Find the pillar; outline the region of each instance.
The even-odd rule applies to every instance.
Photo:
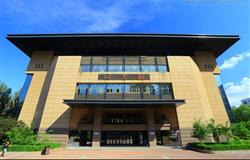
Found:
[[[156,146],[157,145],[156,142],[156,138],[155,125],[154,112],[154,108],[152,107],[147,107],[147,118],[148,134],[149,146],[152,147]]]
[[[92,146],[93,147],[100,147],[101,135],[101,130],[102,120],[102,116],[103,108],[101,107],[96,107],[94,110],[94,116],[93,131]]]

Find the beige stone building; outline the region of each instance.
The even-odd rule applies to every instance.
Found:
[[[30,82],[22,109],[19,118],[28,124],[33,124],[38,133],[47,132],[53,139],[72,146],[91,146],[95,147],[115,145],[120,146],[131,146],[136,145],[140,146],[173,145],[184,145],[188,142],[196,140],[191,135],[193,121],[197,119],[208,120],[213,117],[217,123],[224,123],[229,120],[215,80],[215,75],[221,74],[215,60],[220,55],[238,40],[239,36],[227,35],[186,35],[152,34],[41,34],[23,35],[8,35],[6,38],[30,57],[30,62],[25,73],[30,76]]]

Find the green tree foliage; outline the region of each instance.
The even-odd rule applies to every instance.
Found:
[[[11,103],[11,88],[10,88],[5,84],[1,82],[0,83],[0,116],[4,116],[6,115],[6,111],[7,111],[11,104],[10,101]]]
[[[11,88],[10,88],[5,84],[2,82],[0,82],[0,116],[3,117],[8,117],[17,118],[19,114],[22,104],[22,103],[19,98],[19,91],[14,93],[12,96],[11,92]]]
[[[232,125],[232,131],[233,135],[241,139],[250,140],[250,121],[246,122],[243,121]]]
[[[234,115],[236,122],[246,121],[244,122],[250,121],[250,105],[241,105],[241,106],[233,108],[232,111],[233,115]]]
[[[208,135],[209,134],[209,130],[205,124],[199,119],[200,120],[195,120],[195,122],[193,124],[193,137],[197,138],[201,141],[204,141]]]
[[[8,132],[11,128],[15,127],[17,122],[16,123],[16,119],[12,118],[6,118],[0,117],[0,143],[1,145],[3,141],[7,138],[6,136],[6,132]]]
[[[22,104],[23,104],[22,100],[21,102],[19,96],[20,92],[18,91],[19,92],[15,92],[12,97],[11,100],[10,104],[11,102],[11,104],[7,111],[7,116],[15,118],[17,118],[20,112]]]
[[[28,126],[24,123],[19,121],[16,126],[12,128],[6,133],[7,137],[7,139],[12,143],[10,144],[25,145],[35,144],[36,142],[36,135],[33,130],[33,128]]]
[[[209,124],[208,122],[207,127],[210,133],[212,133],[213,137],[216,142],[221,142],[221,136],[224,136],[227,140],[228,141],[230,140],[228,139],[232,136],[231,132],[231,128],[229,124],[230,123],[226,123],[225,125],[220,124],[216,125],[215,122],[215,120],[214,119],[210,119]]]

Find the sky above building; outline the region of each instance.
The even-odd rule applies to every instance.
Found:
[[[15,91],[19,90],[23,85],[25,78],[25,70],[30,59],[5,38],[7,34],[42,33],[118,33],[155,33],[178,34],[220,34],[239,35],[241,39],[216,60],[221,70],[221,81],[224,86],[227,95],[231,106],[241,104],[240,100],[244,98],[250,97],[250,0],[147,0],[85,0],[44,0],[40,1],[28,0],[1,0],[0,9],[0,80],[4,82]]]

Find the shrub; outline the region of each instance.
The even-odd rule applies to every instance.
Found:
[[[240,138],[241,139],[250,140],[250,130],[248,129],[250,125],[250,121],[246,122],[245,122],[241,121],[243,122],[237,123],[232,125],[232,131],[233,135]]]
[[[193,124],[193,137],[197,138],[201,141],[205,140],[209,133],[209,130],[205,124],[201,122],[200,118],[199,120],[195,120],[195,122]]]
[[[244,142],[246,141],[242,141],[238,142],[222,143],[191,143],[188,145],[198,149],[213,150],[249,150],[250,148],[250,143],[248,141]]]
[[[8,140],[12,143],[10,144],[25,145],[29,144],[28,145],[36,143],[36,137],[35,133],[34,133],[32,128],[27,126],[25,123],[21,122],[19,122],[16,126],[11,129],[6,133]]]
[[[213,136],[213,137],[216,142],[220,142],[221,140],[221,136],[224,136],[228,142],[229,140],[229,138],[232,137],[231,128],[231,126],[227,123],[224,125],[221,124],[217,125],[215,123],[214,119],[210,119],[209,124],[208,122],[207,127],[210,133],[211,132]]]
[[[40,143],[36,143],[38,144],[28,145],[11,145],[8,149],[8,151],[41,151],[45,146],[49,146],[49,148],[54,149],[54,148],[58,148],[62,145],[59,143],[46,143],[42,144]]]

